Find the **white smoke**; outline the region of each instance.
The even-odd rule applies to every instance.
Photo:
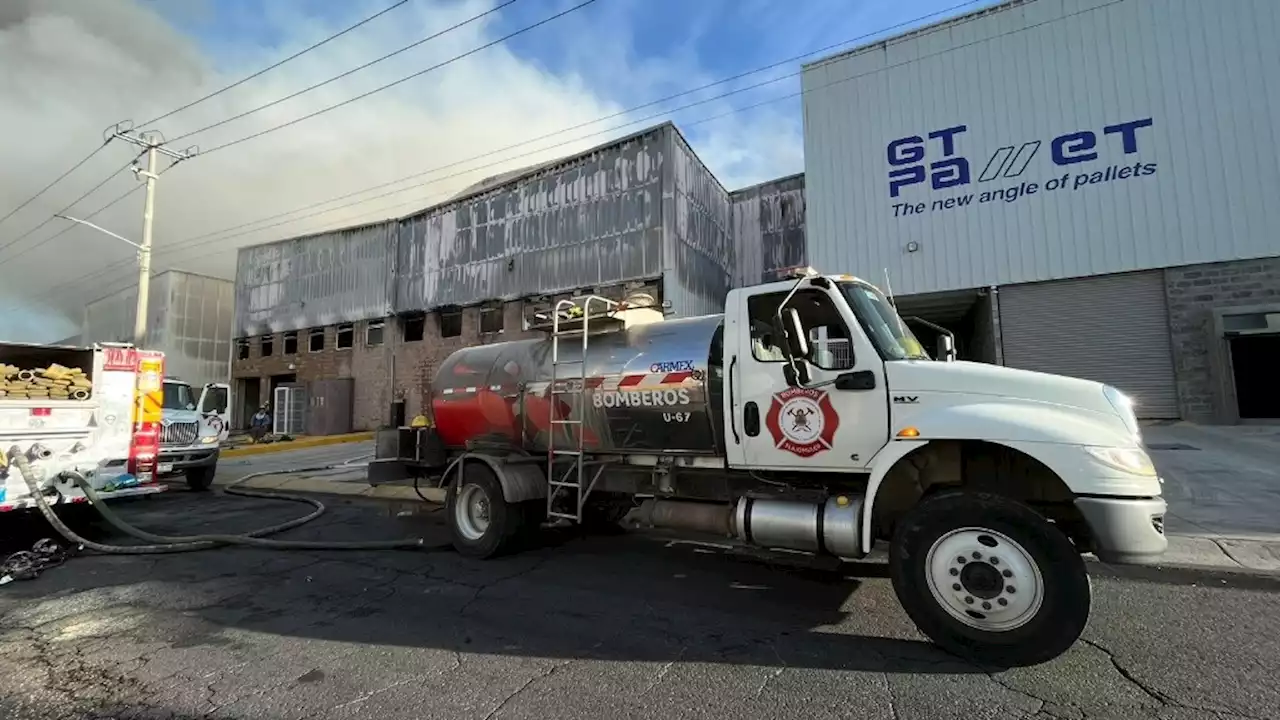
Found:
[[[652,98],[628,84],[627,97],[603,98],[570,72],[557,75],[499,46],[374,96],[272,134],[180,164],[158,181],[154,271],[175,268],[232,278],[236,247],[407,213],[432,204],[482,178],[605,142],[608,136],[598,136],[369,203],[234,237],[183,244],[190,238],[352,192],[586,122]],[[263,35],[284,38],[271,48],[250,39],[230,46],[222,35],[213,52],[171,23],[198,29],[211,17],[212,5],[197,0],[165,5],[165,16],[138,0],[3,0],[0,9],[0,81],[0,217],[101,143],[103,129],[121,120],[145,121],[182,105],[319,40],[389,4],[389,0],[344,3],[342,19],[308,19],[285,3],[262,2],[262,15],[252,19]],[[0,338],[46,341],[76,333],[84,304],[131,284],[136,272],[131,248],[87,228],[76,227],[50,241],[67,223],[58,219],[0,253],[0,306],[9,318]],[[155,125],[170,140],[326,79],[494,6],[494,0],[431,1],[414,1],[286,66]],[[175,150],[194,143],[206,149],[324,108],[497,38],[494,15],[336,83],[216,129],[172,142]],[[757,129],[738,125],[698,152],[713,169],[759,176],[761,165],[778,165],[778,174],[798,170],[798,127],[781,128],[771,119]],[[128,162],[139,150],[114,141],[77,173],[0,226],[2,248]],[[142,192],[135,193],[92,221],[126,237],[140,239]],[[69,213],[82,218],[138,184],[125,170]],[[625,122],[619,119],[441,173],[445,175]],[[743,168],[744,133],[770,138]],[[689,67],[682,76],[693,85],[704,75]],[[555,24],[533,32],[557,33]],[[98,271],[90,281],[72,282]]]

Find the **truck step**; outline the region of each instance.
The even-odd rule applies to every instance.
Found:
[[[554,455],[569,456],[579,456],[583,455],[583,452],[579,450],[563,450],[553,449],[550,453]]]
[[[563,481],[552,480],[548,482],[552,486],[563,487],[580,488],[581,484],[577,482]]]
[[[575,514],[556,511],[548,511],[548,516],[550,517],[571,520],[576,522],[580,522],[580,518]]]
[[[557,419],[552,421],[553,424],[570,425],[578,425],[582,423],[582,421],[577,419]]]

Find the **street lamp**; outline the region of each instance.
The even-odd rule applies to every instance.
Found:
[[[140,269],[134,333],[134,344],[140,348],[145,342],[146,330],[146,322],[148,307],[151,249],[149,243],[139,244],[88,221],[63,214],[57,214],[56,217],[70,221],[91,228],[131,246],[138,250]]]

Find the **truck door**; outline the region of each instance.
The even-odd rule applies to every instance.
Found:
[[[229,411],[230,405],[230,386],[223,383],[209,383],[203,389],[197,407],[205,421],[219,431],[219,443],[224,441],[229,437],[230,423]]]
[[[883,362],[863,333],[848,305],[834,288],[813,287],[807,281],[785,305],[796,309],[810,341],[808,363],[812,376],[807,387],[790,387],[784,377],[785,357],[780,347],[784,341],[774,323],[775,313],[792,288],[778,284],[736,292],[726,316],[725,346],[730,388],[725,395],[726,417],[731,418],[726,439],[729,465],[761,469],[864,470],[877,451],[887,442],[889,416]]]

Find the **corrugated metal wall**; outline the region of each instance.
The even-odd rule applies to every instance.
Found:
[[[236,338],[333,324],[389,315],[395,251],[396,223],[390,221],[240,249],[237,257],[235,327]]]
[[[805,175],[797,174],[736,191],[730,194],[733,217],[733,233],[736,256],[734,272],[734,286],[739,287],[777,280],[782,269],[806,265],[805,208]],[[845,272],[837,267],[828,272]]]
[[[697,157],[679,132],[671,128],[669,132],[668,176],[672,180],[664,184],[662,199],[664,253],[663,299],[670,303],[674,316],[687,317],[723,312],[726,293],[730,287],[735,259],[735,250],[731,238],[731,215],[729,194]]]
[[[166,375],[183,379],[198,388],[207,383],[228,381],[230,377],[231,348],[234,313],[235,288],[233,282],[194,274],[170,272],[164,291],[165,321],[160,335],[156,337],[154,346],[166,353]]]
[[[662,187],[671,170],[665,151],[670,126],[662,126],[545,169],[482,194],[441,206],[401,221],[394,309],[403,312],[571,290],[583,287],[662,276]]]
[[[1280,124],[1280,4],[1272,0],[1029,0],[1005,5],[807,67],[803,79],[810,261],[818,266],[879,273],[888,267],[901,294],[1062,278],[1277,254]],[[969,183],[952,185],[966,163]],[[902,183],[895,197],[890,172]]]
[[[166,357],[166,373],[197,385],[213,382],[225,382],[229,377],[231,344],[234,315],[235,284],[231,281],[178,271],[167,271],[153,277],[150,286],[148,309],[148,348],[164,352]],[[85,343],[106,342],[132,342],[137,293],[136,285],[86,305],[81,337]]]

